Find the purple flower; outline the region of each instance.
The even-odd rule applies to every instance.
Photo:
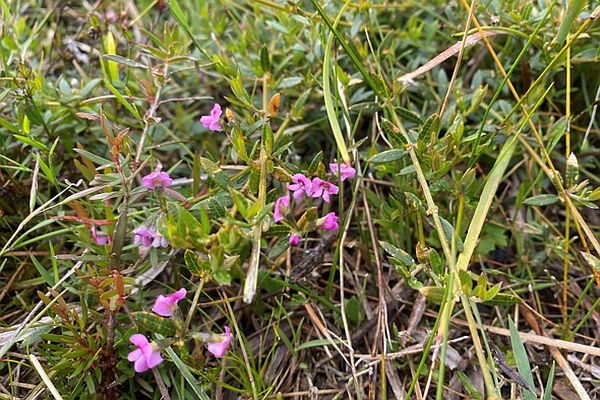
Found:
[[[231,335],[230,330],[228,326],[224,326],[225,333],[221,334],[213,334],[211,338],[208,341],[207,347],[209,352],[213,354],[215,357],[220,358],[223,356],[229,345],[231,341]]]
[[[186,296],[186,289],[182,288],[172,294],[167,296],[161,295],[158,296],[152,309],[152,311],[161,316],[166,317],[170,317],[175,309],[177,308],[177,303]]]
[[[332,173],[336,176],[340,175],[341,181],[354,178],[356,171],[354,168],[350,167],[343,163],[339,165],[339,171],[338,168],[338,164],[336,163],[332,163],[331,162],[330,167]]]
[[[165,188],[171,186],[174,180],[165,172],[155,171],[143,177],[142,180],[143,186],[151,190],[156,189],[154,188],[160,187]]]
[[[293,184],[289,185],[289,189],[294,192],[293,195],[296,200],[300,200],[305,192],[310,197],[312,193],[312,184],[311,180],[307,178],[304,174],[295,174],[292,178]]]
[[[153,343],[149,343],[148,339],[143,335],[139,334],[135,334],[130,337],[130,341],[138,348],[128,354],[128,360],[134,363],[134,370],[138,373],[144,372],[151,368],[153,368],[160,364],[163,360],[157,345]]]
[[[222,129],[220,118],[222,114],[222,110],[220,104],[215,104],[211,110],[210,115],[202,116],[200,120],[203,126],[213,131],[218,131]]]
[[[96,228],[93,224],[90,229],[90,235],[93,240],[99,245],[102,246],[108,243],[110,238],[111,237],[107,234],[96,230]]]
[[[134,229],[134,244],[141,244],[141,246],[146,248],[153,247],[167,247],[168,243],[166,239],[158,232],[155,226],[148,228],[141,226]]]
[[[322,180],[319,178],[314,178],[312,181],[312,192],[311,197],[315,198],[322,197],[325,202],[330,203],[330,194],[338,194],[339,190],[338,186],[329,182]]]
[[[283,196],[278,198],[275,203],[274,210],[274,222],[278,222],[284,219],[284,214],[286,214],[287,213],[290,201],[290,197],[289,195],[285,195]]]
[[[335,213],[336,212],[331,212],[325,216],[322,220],[321,218],[322,222],[320,226],[321,229],[330,230],[337,230],[339,226],[338,221],[339,219]]]
[[[301,237],[297,234],[293,233],[295,234],[291,234],[289,238],[289,242],[291,246],[296,246],[300,243]]]

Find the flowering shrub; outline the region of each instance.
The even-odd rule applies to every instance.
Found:
[[[498,309],[520,303],[517,293],[530,293],[538,313],[550,309],[535,329],[561,332],[565,339],[585,341],[596,334],[593,309],[600,276],[596,207],[599,199],[597,114],[598,8],[594,2],[517,2],[479,2],[471,14],[467,3],[426,2],[244,1],[39,2],[26,0],[3,2],[0,8],[0,306],[0,391],[9,398],[60,397],[76,399],[191,398],[285,398],[314,393],[347,398],[408,398],[419,388],[423,398],[447,398],[466,386],[464,397],[478,397],[480,376],[486,381],[488,399],[520,395],[493,374],[502,352],[511,351],[515,359],[536,362],[537,380],[527,378],[532,397],[540,381],[552,382],[554,370],[532,355],[538,349],[494,339],[501,351],[492,357],[483,340],[453,342],[463,358],[455,369],[435,361],[430,344],[468,333],[455,319],[465,318],[472,334],[480,334],[473,321],[510,327],[513,340],[518,332],[498,317],[516,314]],[[570,387],[593,389],[594,377],[576,381],[587,369],[573,363]],[[426,343],[420,354],[393,361],[388,356],[416,343]],[[514,328],[529,330],[527,314]]]

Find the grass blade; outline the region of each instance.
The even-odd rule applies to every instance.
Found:
[[[350,157],[345,143],[337,115],[334,106],[331,85],[331,74],[332,52],[333,36],[331,32],[328,37],[324,51],[323,72],[323,95],[327,114],[337,147],[343,160],[347,165],[351,165]],[[334,28],[343,12],[343,8],[334,24]]]
[[[535,385],[529,362],[527,353],[523,344],[520,338],[519,333],[512,319],[509,316],[509,323],[511,342],[512,349],[517,363],[517,367],[520,374],[525,380],[530,387],[535,389]],[[538,396],[534,392],[527,390],[523,390],[523,393],[526,400],[536,400]]]

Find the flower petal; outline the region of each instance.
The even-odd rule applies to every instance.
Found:
[[[148,340],[144,335],[140,334],[135,334],[130,337],[130,342],[140,348],[149,344]]]
[[[140,349],[138,348],[129,353],[127,357],[128,361],[133,362],[140,358],[142,355],[142,353]]]

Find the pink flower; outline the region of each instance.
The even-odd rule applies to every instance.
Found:
[[[227,349],[231,341],[231,335],[230,330],[228,326],[224,326],[225,333],[221,334],[213,334],[207,345],[208,351],[218,358],[222,357]]]
[[[148,339],[143,335],[139,334],[135,334],[130,337],[130,341],[138,348],[128,354],[128,360],[134,363],[134,369],[137,373],[141,373],[155,367],[164,361],[156,344],[152,343],[149,343]]]
[[[108,243],[111,237],[107,234],[96,230],[96,228],[93,224],[90,229],[90,235],[93,240],[99,245],[102,246]]]
[[[301,237],[297,234],[293,233],[295,234],[291,234],[289,238],[289,242],[291,246],[296,246],[300,243]]]
[[[222,114],[222,110],[220,104],[215,104],[211,110],[210,115],[202,116],[200,120],[203,126],[213,131],[218,131],[222,129],[220,118]]]
[[[330,212],[330,213],[325,216],[325,217],[321,219],[322,221],[320,228],[327,230],[334,230],[338,229],[339,225],[338,222],[339,218],[336,216],[335,212]]]
[[[152,311],[161,316],[166,317],[170,317],[175,309],[177,308],[177,303],[186,296],[186,289],[182,288],[172,294],[167,296],[161,295],[158,296],[152,309]]]
[[[336,176],[340,175],[341,181],[354,178],[356,171],[354,168],[350,167],[343,163],[339,165],[339,174],[338,171],[338,164],[336,163],[331,163],[330,168],[332,172],[335,176]]]
[[[305,192],[310,197],[312,193],[312,184],[311,180],[307,178],[304,174],[295,174],[292,178],[293,184],[289,185],[289,189],[294,192],[293,195],[296,200],[300,200]]]
[[[143,186],[151,190],[156,189],[154,188],[160,187],[164,188],[168,187],[173,184],[173,179],[165,172],[155,171],[143,177],[142,180]]]
[[[286,214],[287,213],[290,201],[290,196],[288,195],[284,195],[276,200],[274,208],[274,222],[278,222],[284,219],[284,214]]]
[[[315,198],[322,197],[325,202],[330,203],[330,194],[338,194],[339,190],[338,186],[329,182],[322,180],[319,178],[314,178],[312,181],[312,190],[311,197]]]
[[[153,226],[148,228],[141,226],[134,229],[134,244],[141,244],[141,246],[146,248],[153,247],[167,247],[168,243],[166,239],[158,232],[156,227]]]

